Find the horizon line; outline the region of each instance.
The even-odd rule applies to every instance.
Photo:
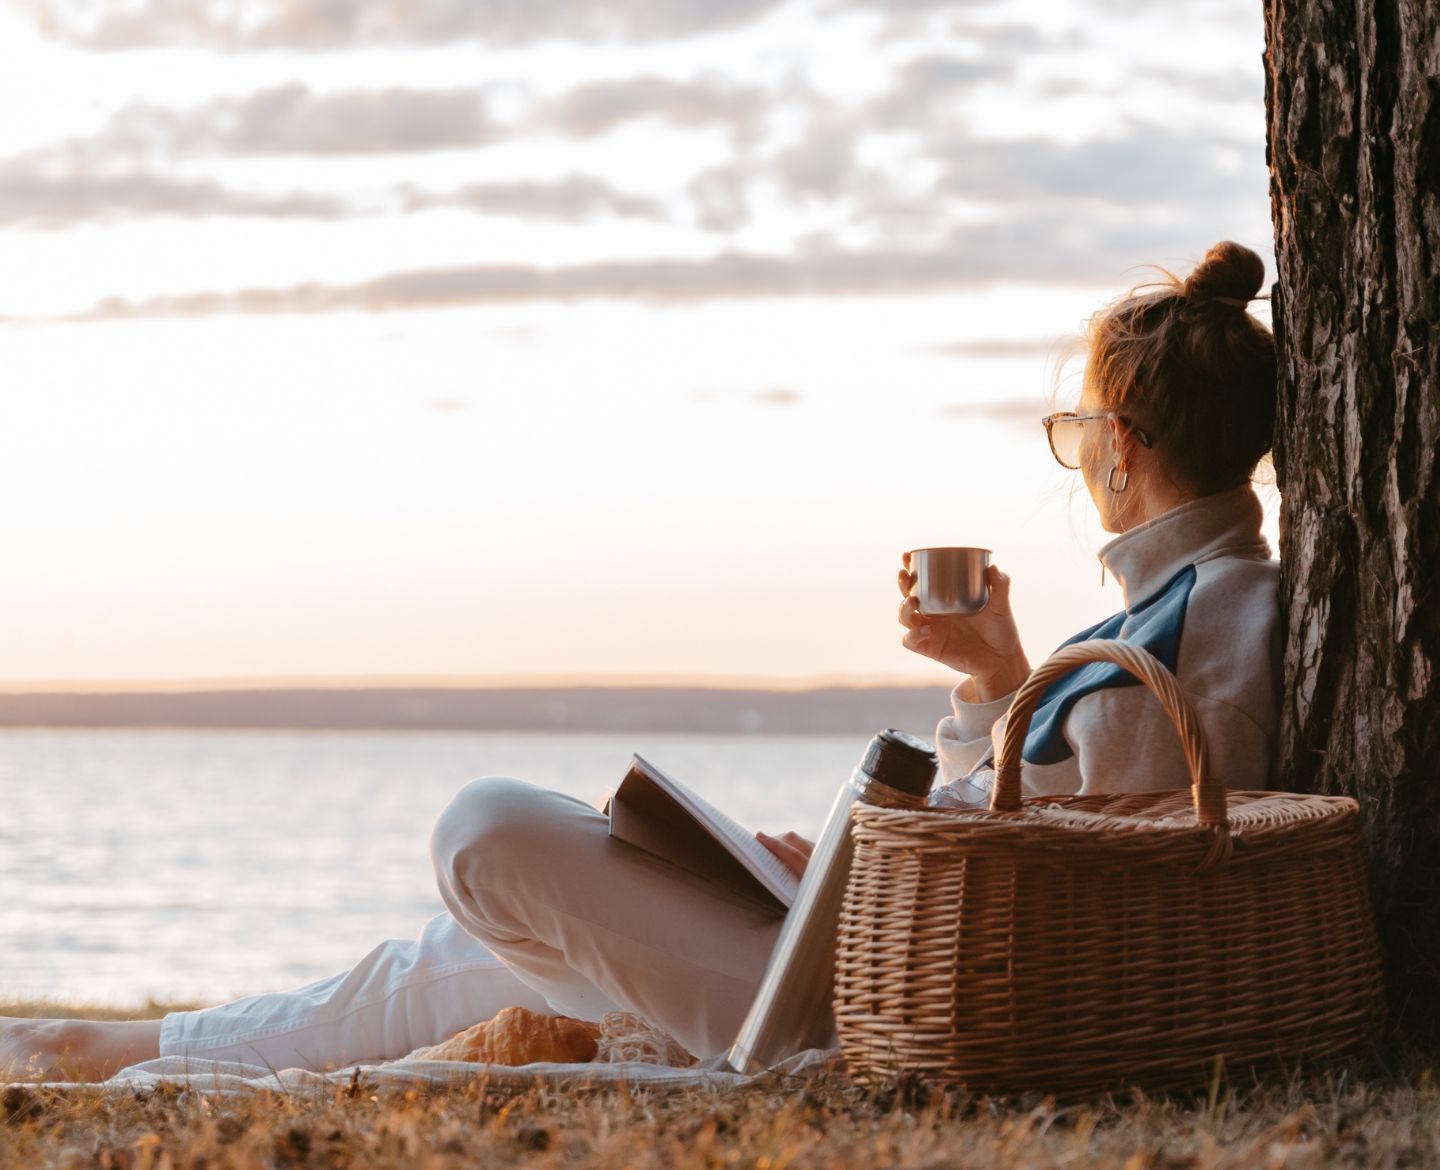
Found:
[[[148,694],[298,690],[326,690],[441,689],[452,690],[631,689],[652,688],[762,691],[778,693],[836,689],[952,687],[953,683],[937,676],[933,681],[895,675],[866,674],[776,675],[687,674],[656,672],[576,672],[559,674],[457,675],[321,675],[64,679],[0,679],[0,695],[77,694]]]

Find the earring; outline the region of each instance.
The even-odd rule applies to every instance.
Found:
[[[1117,463],[1111,468],[1107,478],[1107,487],[1113,493],[1122,493],[1128,488],[1128,470]]]

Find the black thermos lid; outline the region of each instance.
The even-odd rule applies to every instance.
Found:
[[[871,738],[860,767],[868,775],[884,784],[914,796],[922,797],[929,794],[938,760],[935,749],[930,743],[906,732],[892,728],[888,728]]]

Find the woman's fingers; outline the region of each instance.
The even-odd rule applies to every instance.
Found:
[[[990,604],[998,614],[1009,614],[1009,597],[1011,578],[994,564],[988,567],[987,574],[987,580],[990,592]]]
[[[907,649],[928,656],[933,628],[932,620],[920,612],[918,600],[908,596],[899,608],[898,617],[899,623],[906,627],[906,632],[902,637],[902,646]]]
[[[902,602],[898,612],[898,619],[901,624],[911,629],[924,622],[926,618],[920,612],[918,598],[908,597]]]
[[[897,574],[897,581],[902,595],[908,596],[916,581],[915,575],[903,569]]]
[[[927,626],[907,631],[902,637],[902,646],[908,650],[929,657],[934,657],[931,628]]]
[[[909,649],[917,650],[923,647],[929,639],[930,634],[929,627],[910,628],[902,637],[902,645]]]
[[[776,837],[760,832],[756,832],[756,837],[764,843],[771,843],[801,849],[808,854],[813,847],[813,843],[797,833],[792,831],[788,831]]]
[[[783,839],[774,838],[757,831],[756,836],[763,846],[778,858],[796,876],[802,876],[813,847],[808,841],[794,833],[786,833]]]

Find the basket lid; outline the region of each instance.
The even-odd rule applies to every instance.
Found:
[[[857,802],[851,809],[854,840],[951,858],[974,857],[991,849],[1038,861],[1063,856],[1099,863],[1133,864],[1149,862],[1188,865],[1204,870],[1224,861],[1238,863],[1275,855],[1359,849],[1361,826],[1358,804],[1352,798],[1260,790],[1228,790],[1228,822],[1222,830],[1199,819],[1191,788],[1120,793],[1030,798],[1017,810],[935,807],[919,810],[886,809]]]

